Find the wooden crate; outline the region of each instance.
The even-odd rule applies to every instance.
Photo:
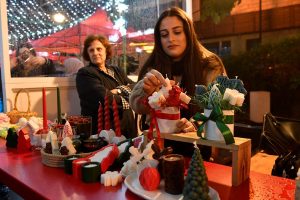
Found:
[[[251,157],[251,139],[235,137],[235,143],[233,144],[227,145],[221,142],[209,140],[203,140],[198,137],[196,132],[190,132],[188,133],[176,133],[178,134],[162,133],[160,134],[161,138],[171,140],[192,143],[195,141],[200,145],[209,146],[222,149],[226,149],[232,152],[232,185],[237,186],[241,184],[241,183],[249,178],[250,167]],[[147,138],[147,131],[143,131],[146,138]],[[155,132],[153,137],[156,137]],[[144,140],[147,141],[147,139]]]

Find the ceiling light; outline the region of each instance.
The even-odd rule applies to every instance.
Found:
[[[53,15],[53,18],[55,22],[59,23],[63,23],[65,21],[66,17],[64,15],[60,13],[57,13]]]

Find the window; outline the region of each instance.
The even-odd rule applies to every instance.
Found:
[[[210,51],[214,53],[219,55],[219,51],[220,53],[219,48],[219,42],[213,42],[211,43],[203,43],[203,46],[209,50]]]
[[[203,44],[207,49],[216,54],[222,57],[228,55],[232,54],[231,53],[231,41],[217,41],[219,42],[203,43]]]
[[[222,41],[221,45],[220,54],[219,54],[221,57],[226,56],[231,54],[231,41]]]

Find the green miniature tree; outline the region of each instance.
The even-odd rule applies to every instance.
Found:
[[[184,200],[206,200],[210,199],[209,194],[209,190],[206,172],[203,162],[202,155],[201,157],[200,151],[196,144],[195,142],[195,148],[191,161],[188,171],[188,174],[185,180],[185,182],[183,192]]]

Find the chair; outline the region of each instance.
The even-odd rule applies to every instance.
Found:
[[[300,120],[292,119],[281,117],[275,117],[270,112],[264,115],[263,125],[263,129],[259,145],[260,149],[265,151],[265,153],[269,154],[278,155],[277,159],[276,159],[271,172],[272,175],[277,176],[293,179],[297,176],[297,172],[300,166]]]
[[[286,118],[273,116],[270,112],[264,115],[262,135],[260,141],[259,148],[266,151],[269,154],[281,155],[285,155],[291,152],[295,151],[299,151],[300,147],[300,120]]]

